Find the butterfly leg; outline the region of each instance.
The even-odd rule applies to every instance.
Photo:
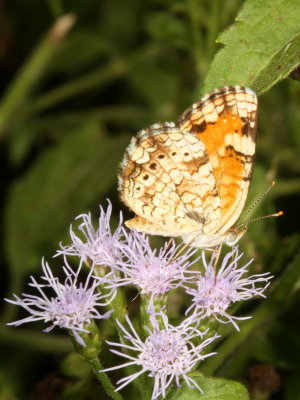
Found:
[[[170,263],[176,260],[179,256],[187,247],[191,245],[195,239],[196,238],[192,238],[191,240],[186,243],[181,247],[177,253],[170,262]]]
[[[216,256],[214,262],[214,269],[216,272],[216,267],[220,256],[223,244],[223,242],[221,242],[216,249],[213,250],[216,251]]]

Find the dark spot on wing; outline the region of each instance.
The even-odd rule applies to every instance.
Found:
[[[155,163],[151,163],[149,166],[150,169],[155,170],[157,169],[157,164]]]
[[[207,124],[205,120],[199,124],[197,124],[193,125],[191,131],[195,133],[200,133],[206,130]]]
[[[246,121],[243,126],[242,129],[242,133],[243,135],[247,135],[249,132],[250,126],[248,121]]]

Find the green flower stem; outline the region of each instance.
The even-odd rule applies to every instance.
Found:
[[[123,291],[120,287],[115,290],[117,291],[115,296],[111,303],[107,306],[109,310],[113,310],[114,311],[112,315],[113,318],[123,324],[125,320],[125,316],[127,312],[127,308],[126,301]],[[107,271],[107,267],[100,265],[99,265],[95,267],[95,275],[102,277],[106,275]],[[120,331],[118,326],[117,325],[118,334],[119,332],[119,337],[123,344],[123,337]],[[101,290],[104,294],[106,290],[107,290],[107,292],[111,289],[106,289],[101,286]]]
[[[208,330],[206,337],[209,337],[216,333],[217,329],[218,329],[219,323],[214,317],[210,316],[211,317],[207,317],[201,320],[200,327],[203,332],[207,330]]]
[[[119,288],[115,297],[110,305],[113,310],[114,310],[113,317],[116,320],[123,324],[125,320],[125,316],[127,312],[127,307],[123,291]],[[122,340],[122,335],[120,335],[120,331],[119,335]],[[119,327],[118,330],[119,331]]]
[[[150,296],[146,295],[141,295],[140,317],[141,327],[143,335],[146,337],[149,335],[147,330],[144,328],[147,327],[151,328],[152,325],[150,324],[148,308],[149,308],[150,300]],[[157,297],[153,300],[154,310],[156,312],[160,312],[163,308],[167,311],[167,303],[168,297],[166,296],[159,296],[161,297]],[[159,321],[161,329],[162,327],[163,329],[163,325],[162,321]]]
[[[154,379],[153,378],[149,378],[145,373],[142,378],[143,382],[142,387],[142,399],[145,400],[150,400],[152,396],[153,390]]]
[[[108,305],[108,309],[114,310],[112,317],[115,321],[114,322],[116,329],[118,333],[119,339],[122,344],[125,344],[123,333],[119,327],[116,323],[116,320],[123,324],[125,321],[125,316],[127,312],[127,308],[126,301],[122,288],[118,288],[115,296],[112,302]],[[104,277],[107,272],[107,267],[98,265],[95,269],[95,274],[100,277]],[[142,383],[139,379],[135,379],[132,383],[137,389],[141,393],[143,389]],[[130,375],[136,372],[135,366],[127,366],[125,369],[127,375]],[[129,354],[128,350],[125,347],[122,351],[127,354]],[[102,288],[103,293],[106,290]]]
[[[219,323],[214,317],[210,316],[205,318],[201,320],[199,327],[200,331],[203,332],[207,331],[207,332],[204,336],[200,338],[200,337],[194,339],[194,345],[198,345],[204,341],[204,340],[208,339],[217,333]],[[216,342],[214,341],[208,346],[206,346],[202,353],[202,355],[204,355],[211,352]],[[198,370],[199,367],[200,371],[197,371],[202,373],[202,362],[204,361],[199,360],[195,365],[193,371]]]
[[[113,317],[122,323],[125,321],[126,307],[126,303],[123,291],[119,288],[117,288],[117,292],[114,298],[110,304],[108,305],[108,309],[113,310],[114,310]],[[95,275],[102,277],[106,275],[109,269],[105,266],[99,265],[95,267]],[[101,286],[101,290],[103,293],[108,292],[111,290]]]
[[[58,18],[46,35],[41,41],[28,59],[18,73],[12,84],[8,88],[0,104],[0,137],[4,135],[8,127],[25,103],[36,85],[40,80],[50,61],[56,54],[60,44],[75,23],[75,18],[73,14],[67,14],[59,18]]]
[[[72,335],[73,344],[77,352],[87,361],[96,377],[101,383],[104,389],[108,396],[115,400],[121,400],[124,398],[117,392],[115,392],[115,388],[106,373],[100,371],[103,367],[99,359],[99,355],[101,350],[101,340],[100,333],[96,324],[93,322],[87,326],[89,333],[80,333],[81,338],[82,338],[86,345],[85,347],[80,345]]]

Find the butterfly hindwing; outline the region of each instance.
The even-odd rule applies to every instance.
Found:
[[[219,224],[220,212],[220,201],[218,197],[215,181],[206,151],[204,143],[193,134],[184,132],[173,124],[156,124],[138,134],[132,141],[128,148],[124,158],[119,176],[119,190],[123,201],[137,214],[136,218],[129,221],[127,225],[142,231],[169,236],[179,236],[186,233],[199,231],[208,232],[216,230]]]

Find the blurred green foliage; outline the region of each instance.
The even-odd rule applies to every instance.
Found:
[[[242,381],[254,392],[265,383],[263,374],[251,382],[247,369],[262,364],[274,367],[282,383],[277,393],[272,394],[268,387],[268,399],[300,400],[300,370],[298,358],[300,350],[299,263],[300,145],[300,82],[286,77],[299,63],[300,8],[297,0],[252,0],[245,3],[240,0],[105,0],[51,0],[41,1],[27,0],[23,1],[3,1],[0,6],[0,30],[1,87],[0,116],[2,191],[1,233],[2,297],[22,292],[29,273],[38,273],[42,255],[49,259],[54,254],[59,242],[68,240],[68,228],[78,214],[91,210],[96,220],[98,213],[98,203],[105,205],[108,196],[113,202],[116,219],[121,208],[129,216],[118,199],[116,188],[116,174],[126,145],[136,131],[156,122],[174,120],[194,101],[212,87],[229,84],[245,84],[258,91],[260,108],[256,163],[249,198],[250,205],[274,178],[278,184],[255,211],[255,216],[268,214],[281,209],[286,213],[279,219],[268,219],[252,224],[240,244],[248,257],[256,257],[252,267],[257,271],[271,271],[275,277],[266,301],[247,305],[254,319],[243,323],[240,334],[233,333],[228,326],[219,349],[219,357],[207,360],[202,372]],[[40,393],[47,393],[47,399],[96,399],[104,398],[79,358],[63,359],[72,348],[68,338],[58,331],[47,335],[40,332],[40,325],[8,329],[4,323],[20,317],[17,309],[3,303],[0,331],[1,348],[0,371],[0,399],[41,399]],[[236,24],[217,39],[219,34],[237,18]],[[213,60],[222,43],[226,45]]]

